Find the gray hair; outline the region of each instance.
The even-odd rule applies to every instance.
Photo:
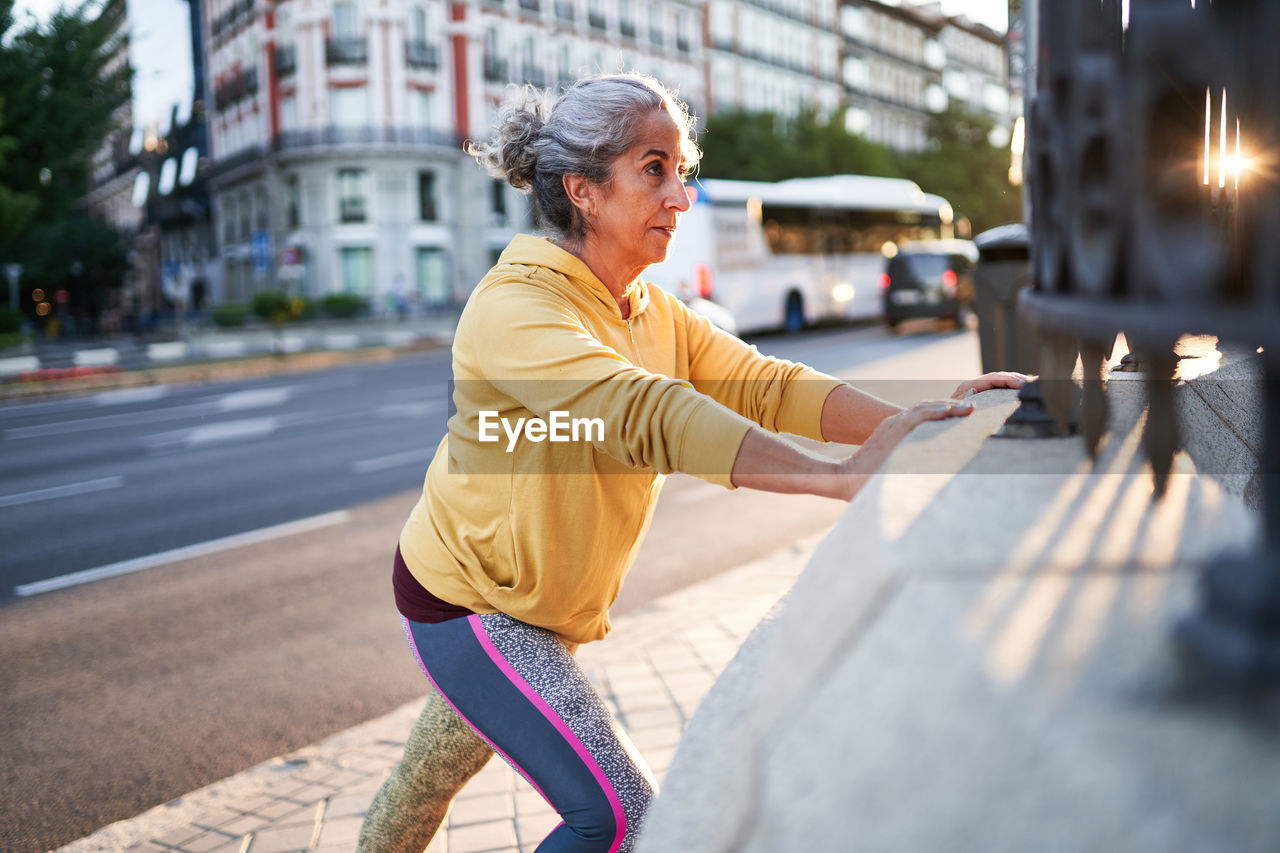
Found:
[[[591,76],[578,80],[557,99],[548,91],[525,85],[501,111],[494,137],[484,142],[467,144],[466,149],[493,177],[503,178],[515,188],[531,193],[539,226],[561,238],[581,238],[585,226],[579,212],[567,196],[562,181],[565,174],[581,175],[593,183],[607,185],[615,159],[633,145],[638,123],[653,110],[666,109],[682,132],[682,156],[690,169],[702,156],[694,140],[695,122],[684,103],[652,76],[633,73]]]

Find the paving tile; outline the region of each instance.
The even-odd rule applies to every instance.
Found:
[[[512,798],[508,793],[495,793],[456,799],[450,817],[450,826],[457,826],[487,822],[497,819],[510,818],[514,816]]]
[[[270,823],[263,818],[252,815],[241,815],[233,819],[220,824],[215,828],[219,831],[235,836],[242,836],[250,832],[260,829]]]
[[[667,727],[679,730],[682,725],[682,717],[671,705],[667,707],[630,712],[626,713],[626,725],[629,731],[633,732],[650,728]]]
[[[344,793],[336,795],[329,800],[325,812],[326,821],[333,818],[350,817],[362,817],[366,813],[374,795],[375,791],[363,791],[352,793]]]
[[[301,851],[309,849],[314,832],[314,824],[293,824],[288,826],[274,827],[263,830],[255,834],[247,853],[289,853],[289,851]]]
[[[346,845],[348,850],[353,849],[358,838],[363,819],[359,817],[340,817],[331,819],[326,816],[318,840],[318,846],[335,845]]]
[[[554,814],[552,807],[535,791],[527,789],[515,792],[513,799],[515,814],[521,818],[535,814],[543,813]]]
[[[469,781],[459,795],[459,799],[471,796],[508,792],[512,789],[513,775],[503,760],[494,757],[488,766]]]
[[[173,848],[161,845],[149,840],[133,844],[126,849],[125,853],[172,853]]]
[[[221,807],[216,807],[202,812],[196,820],[192,822],[194,826],[206,829],[214,829],[227,822],[243,817],[241,812]]]
[[[279,799],[261,807],[254,813],[273,823],[279,823],[285,821],[294,822],[303,815],[309,817],[314,814],[316,803],[301,804],[290,799]]]
[[[516,846],[514,823],[510,819],[455,828],[450,827],[448,831],[448,841],[449,853],[486,853],[505,850]]]
[[[184,853],[209,853],[224,849],[231,845],[238,846],[239,838],[218,832],[205,832],[183,843],[180,847]]]
[[[188,825],[170,831],[152,840],[165,847],[178,848],[182,847],[185,842],[203,833],[203,830]]]
[[[521,818],[515,822],[517,839],[521,848],[531,844],[535,847],[561,822],[561,817],[553,812],[539,817]]]

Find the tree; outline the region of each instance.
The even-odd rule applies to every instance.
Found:
[[[894,165],[888,149],[848,132],[839,116],[823,122],[813,111],[804,111],[795,118],[785,119],[769,112],[757,113],[733,111],[716,114],[708,118],[703,136],[704,157],[698,172],[711,177],[745,180],[774,181],[797,177],[808,177],[837,174],[894,175]]]
[[[1020,188],[1010,185],[1008,178],[1009,154],[1005,149],[992,146],[988,141],[994,122],[954,104],[931,120],[930,145],[924,151],[898,155],[898,167],[901,174],[917,183],[927,192],[938,194],[951,202],[958,219],[963,216],[970,221],[975,233],[997,225],[1022,220],[1022,198]]]
[[[95,16],[95,0],[85,0],[78,7],[57,11],[44,26],[30,26],[13,33],[12,0],[0,0],[0,91],[5,94],[0,129],[0,261],[23,263],[23,284],[52,291],[70,289],[73,312],[95,314],[103,307],[102,288],[120,285],[126,252],[115,229],[91,219],[83,208],[93,156],[113,128],[113,115],[129,98],[130,70],[125,62],[111,71],[113,59],[124,46],[119,31],[125,4],[112,3]]]

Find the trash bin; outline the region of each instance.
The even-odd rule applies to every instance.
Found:
[[[1018,317],[1016,307],[1019,291],[1031,285],[1028,228],[1023,222],[995,227],[973,238],[980,254],[974,275],[975,307],[977,316],[982,372],[1005,370],[1038,373],[1038,351],[1029,322]]]

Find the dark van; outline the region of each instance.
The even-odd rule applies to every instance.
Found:
[[[887,259],[885,271],[880,277],[883,317],[890,330],[894,330],[904,319],[939,318],[962,324],[973,312],[974,304],[973,273],[978,257],[978,250],[971,240],[930,240],[901,243],[897,248],[897,252]]]

